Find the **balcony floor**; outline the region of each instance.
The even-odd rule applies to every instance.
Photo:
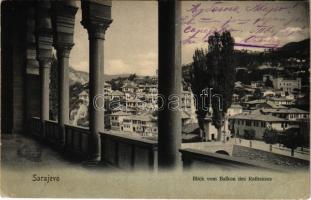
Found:
[[[46,144],[42,144],[32,138],[21,135],[1,135],[1,167],[5,169],[7,168],[11,170],[17,170],[24,169],[22,170],[35,169],[43,169],[47,167],[50,169],[57,168],[79,168],[83,170],[88,170],[92,169],[101,170],[116,170],[105,164],[97,164],[92,165],[84,163],[78,160],[67,156],[63,156],[62,153],[58,152],[50,147]]]

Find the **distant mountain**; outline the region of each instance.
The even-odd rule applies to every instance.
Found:
[[[89,79],[89,73],[87,72],[79,71],[74,69],[70,67],[69,69],[69,73],[70,85],[72,85],[77,82],[81,83],[83,85],[87,83],[88,83]],[[105,74],[104,76],[104,80],[107,81],[111,81],[111,80],[119,77],[124,78],[124,77],[128,77],[131,75],[129,74],[119,74],[113,75]]]
[[[309,38],[298,42],[291,42],[286,44],[282,47],[278,49],[279,52],[286,56],[301,57],[309,58],[310,48],[310,40]]]
[[[123,78],[128,77],[132,74],[121,74],[113,75],[105,74],[104,76],[104,80],[107,81],[111,81],[111,80],[119,77]]]
[[[89,79],[89,74],[86,72],[78,71],[72,68],[69,68],[69,75],[70,85],[72,85],[77,82],[81,83],[83,85],[87,83],[88,83]]]

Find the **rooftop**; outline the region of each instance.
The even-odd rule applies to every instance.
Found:
[[[121,111],[118,112],[110,114],[110,116],[127,116],[131,115],[131,114]]]
[[[153,121],[157,121],[157,117],[155,117],[150,114],[143,114],[139,115],[130,115],[124,118],[127,119],[131,120],[144,121],[151,121],[151,122]]]
[[[261,109],[263,112],[274,113],[289,113],[294,114],[292,113],[296,114],[297,113],[302,114],[306,114],[310,113],[308,112],[307,111],[296,108],[283,108],[279,109],[269,108],[265,108]]]
[[[238,114],[231,117],[229,118],[234,119],[238,119],[253,120],[257,121],[272,122],[280,122],[289,121],[287,120],[273,116],[268,114],[266,115],[261,113],[260,109],[256,110],[255,110],[249,113],[243,112],[245,113]]]
[[[124,96],[124,93],[118,90],[115,90],[111,92],[110,95],[113,96]]]

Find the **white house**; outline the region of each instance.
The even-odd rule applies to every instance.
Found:
[[[262,111],[263,110],[260,109],[249,112],[245,112],[237,115],[235,115],[229,118],[230,122],[230,128],[232,132],[231,134],[233,134],[237,136],[243,136],[247,131],[254,130],[255,132],[255,139],[262,140],[263,135],[266,129],[273,129],[279,131],[283,131],[290,128],[295,127],[299,127],[298,123],[274,116],[267,113],[262,112]]]
[[[122,131],[123,131],[121,127],[121,126],[123,122],[123,120],[126,116],[130,116],[131,114],[124,112],[120,111],[115,113],[110,114],[110,122],[111,130]]]
[[[121,131],[127,132],[131,132],[138,133],[142,136],[154,136],[158,134],[158,131],[157,118],[153,116],[150,114],[143,114],[139,115],[132,115],[124,117],[123,120],[121,127]]]
[[[301,89],[301,78],[291,79],[287,79],[280,77],[278,78],[274,78],[273,81],[273,85],[274,89],[279,89],[285,92],[291,93],[295,90],[293,89]]]

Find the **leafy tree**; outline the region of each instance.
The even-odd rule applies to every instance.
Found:
[[[268,76],[265,82],[265,86],[268,87],[273,87],[273,83],[270,79]]]
[[[298,128],[291,128],[284,131],[280,134],[279,141],[282,144],[286,147],[291,149],[291,156],[294,156],[294,151],[297,147],[302,146],[304,142],[304,138],[302,134],[300,134],[300,132]]]
[[[255,130],[251,129],[249,130],[244,130],[244,138],[248,140],[252,140],[255,139]]]
[[[250,80],[248,76],[248,72],[246,70],[242,69],[240,70],[238,70],[236,74],[236,81],[239,81],[244,84],[250,84]]]
[[[234,40],[230,33],[227,31],[220,34],[216,32],[208,38],[208,51],[201,49],[196,49],[194,54],[191,72],[188,78],[189,78],[191,84],[191,88],[193,92],[197,97],[201,97],[201,95],[206,88],[213,88],[213,94],[219,95],[221,99],[217,98],[212,98],[212,102],[209,102],[209,96],[203,96],[203,98],[197,98],[197,112],[196,112],[200,128],[204,133],[204,119],[208,111],[202,108],[203,103],[207,102],[212,105],[213,111],[213,123],[218,130],[219,138],[221,135],[221,128],[223,125],[223,119],[232,102],[232,98],[235,79],[235,70],[233,64]],[[220,106],[223,109],[219,109]]]
[[[196,49],[194,54],[193,56],[192,71],[189,75],[189,77],[191,84],[192,90],[195,95],[199,97],[202,93],[202,91],[210,85],[209,80],[211,80],[211,74],[212,69],[206,67],[207,63],[207,59],[206,52],[205,53],[203,49]],[[201,106],[206,99],[201,98],[197,98],[196,105],[197,109],[196,112],[199,126],[202,131],[204,131],[204,119],[207,113],[207,112],[202,109]]]
[[[131,74],[128,78],[128,80],[133,81],[134,81],[137,76],[136,74]]]
[[[212,57],[213,64],[215,64],[213,68],[216,69],[214,76],[215,77],[214,82],[212,82],[213,89],[215,94],[221,95],[222,99],[222,110],[218,109],[220,102],[215,98],[211,98],[213,99],[212,103],[213,109],[213,121],[215,126],[218,130],[218,135],[220,138],[221,128],[223,125],[223,119],[227,110],[232,104],[232,98],[235,80],[235,71],[233,63],[234,59],[233,60],[234,46],[234,39],[228,31],[227,31],[222,33],[219,41],[217,34],[215,34],[214,38],[209,39],[209,44],[210,50]]]
[[[252,140],[256,139],[255,138],[255,134],[256,136],[255,130],[251,129],[249,130],[244,130],[244,138],[250,141],[250,147],[252,147]]]
[[[279,139],[279,132],[275,130],[272,130],[266,129],[263,135],[263,141],[264,139],[265,143],[270,144],[270,151],[272,151],[272,144],[274,144],[278,143]]]

